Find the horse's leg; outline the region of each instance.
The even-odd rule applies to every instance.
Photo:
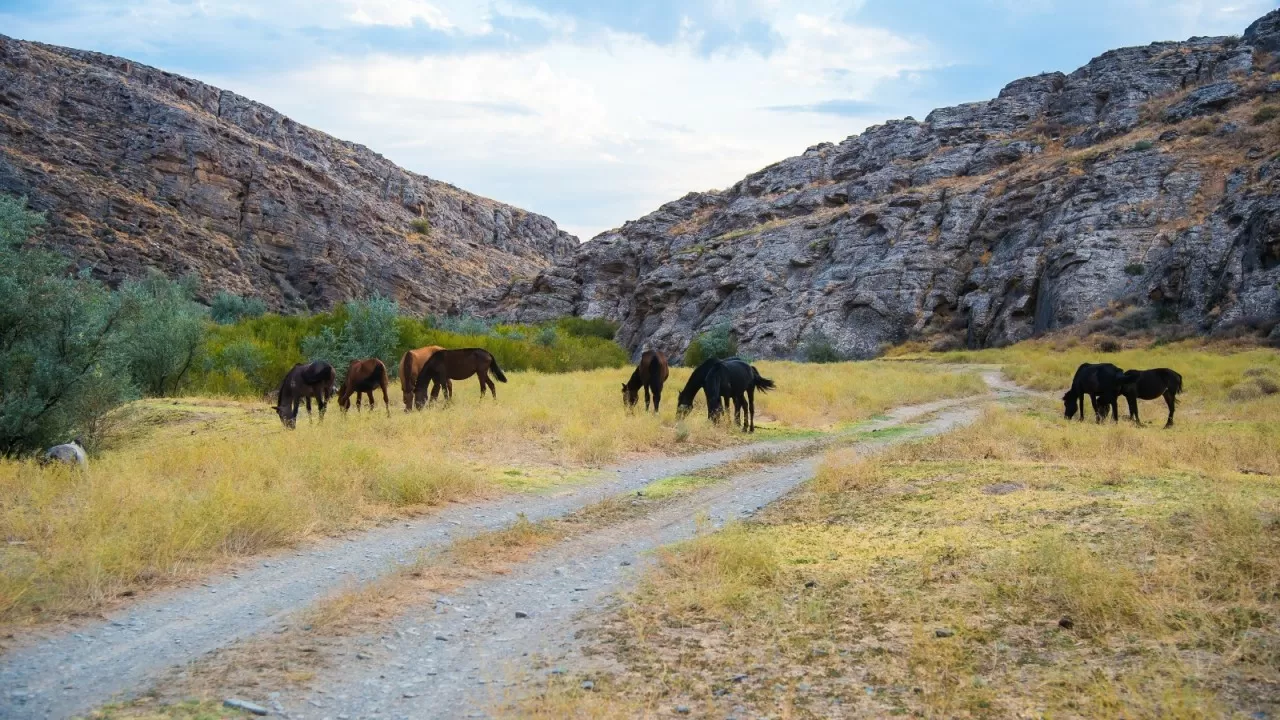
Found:
[[[754,386],[752,386],[747,389],[748,410],[750,415],[750,428],[749,432],[754,433],[755,426],[754,425]]]
[[[653,410],[656,415],[659,411],[659,407],[661,396],[661,386],[656,386],[653,390]]]
[[[362,407],[363,393],[359,391],[355,393],[357,413],[359,413],[362,411]]]
[[[1171,387],[1167,387],[1164,393],[1164,397],[1166,401],[1169,411],[1167,421],[1165,427],[1166,429],[1173,426],[1174,422],[1173,420],[1175,411],[1176,401],[1176,397]]]
[[[388,396],[388,384],[385,377],[385,372],[381,386],[382,393],[384,400],[384,406],[388,417],[390,417],[390,406]]]
[[[650,408],[650,389],[648,384],[644,384],[644,391],[645,407],[647,413]]]
[[[308,413],[309,423],[313,421],[312,414],[312,399],[310,395],[307,395],[305,400],[306,406]]]

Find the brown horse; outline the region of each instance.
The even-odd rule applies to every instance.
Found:
[[[351,362],[342,386],[338,394],[339,406],[343,412],[349,411],[351,403],[351,395],[355,395],[357,412],[361,410],[361,395],[368,395],[371,410],[375,408],[373,389],[377,388],[381,389],[388,416],[390,412],[387,392],[388,382],[388,374],[385,364],[377,357],[363,360],[355,360]]]
[[[482,399],[487,386],[496,400],[496,387],[488,376],[489,370],[501,382],[506,383],[507,379],[501,370],[492,354],[480,348],[435,351],[419,373],[415,383],[414,399],[415,407],[420,409],[426,404],[428,385],[434,383],[430,393],[430,400],[435,401],[438,397],[442,385],[445,387],[447,400],[452,397],[452,387],[448,380],[462,380],[477,374],[480,384]]]
[[[400,366],[400,377],[402,385],[403,400],[406,412],[413,409],[414,391],[417,378],[419,373],[433,354],[446,348],[439,346],[428,346],[408,351],[402,356]],[[448,396],[452,394],[451,382],[446,382]]]
[[[291,429],[295,427],[300,404],[304,399],[310,419],[312,398],[316,398],[319,408],[320,421],[323,421],[328,401],[333,393],[337,374],[328,362],[319,361],[308,364],[297,364],[286,374],[277,393],[277,404],[274,408],[285,427]]]
[[[653,411],[658,413],[663,386],[669,375],[669,365],[664,355],[656,351],[648,350],[643,352],[639,363],[628,382],[623,384],[622,389],[624,404],[628,409],[633,409],[638,402],[640,387],[644,389],[645,408],[648,412],[650,405],[650,393],[652,392]]]

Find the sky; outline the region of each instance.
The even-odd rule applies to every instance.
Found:
[[[0,34],[119,55],[240,93],[334,136],[366,145],[408,169],[548,216],[583,241],[690,192],[728,187],[745,175],[821,142],[837,142],[883,121],[910,115],[922,120],[935,107],[988,99],[1013,79],[1046,71],[1070,71],[1110,48],[1205,35],[1240,34],[1251,21],[1277,6],[1278,0],[588,0],[0,0]]]

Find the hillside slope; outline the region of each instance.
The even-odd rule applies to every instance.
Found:
[[[342,301],[376,292],[395,298],[412,311],[438,311],[469,301],[474,293],[507,284],[515,275],[531,275],[574,250],[578,242],[548,219],[404,170],[363,146],[330,137],[234,93],[119,58],[0,37],[0,192],[28,196],[33,208],[47,212],[50,223],[43,240],[111,283],[155,267],[173,275],[194,273],[201,278],[205,298],[219,290],[260,297],[279,310],[324,309]]]
[[[582,245],[574,257],[488,300],[486,311],[528,320],[570,313],[621,320],[620,342],[634,349],[648,343],[679,357],[695,333],[728,322],[745,351],[761,356],[794,356],[804,337],[821,332],[849,356],[870,357],[885,344],[918,337],[973,347],[1003,344],[1075,323],[1116,304],[1140,307],[1150,321],[1181,322],[1208,330],[1280,316],[1280,203],[1275,176],[1280,167],[1280,74],[1274,52],[1280,49],[1280,10],[1254,23],[1241,38],[1198,38],[1107,52],[1071,74],[1051,73],[1012,82],[994,100],[935,110],[922,122],[909,118],[875,126],[838,144],[823,144],[750,175],[727,190],[690,194]]]

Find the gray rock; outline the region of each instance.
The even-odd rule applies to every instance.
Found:
[[[935,637],[940,638],[948,638],[954,636],[955,632],[949,628],[939,628],[935,630]]]
[[[675,712],[679,714],[689,714],[691,711],[688,706],[680,705],[675,706]]]
[[[590,680],[586,680],[581,683],[581,689],[590,691],[594,689],[594,682]]]
[[[224,699],[223,705],[227,707],[245,711],[255,715],[263,716],[268,715],[270,711],[266,707],[244,700],[232,698]]]
[[[77,439],[72,442],[51,447],[44,453],[42,460],[46,463],[57,463],[77,467],[81,469],[88,469],[87,454]]]
[[[462,191],[446,183],[406,171],[366,147],[328,136],[237,94],[121,58],[0,37],[0,83],[6,98],[0,108],[0,145],[11,151],[0,155],[0,192],[27,197],[33,208],[47,213],[49,222],[41,240],[112,285],[156,267],[175,277],[194,273],[201,278],[200,296],[207,300],[220,290],[262,298],[274,310],[322,309],[375,292],[395,299],[408,310],[442,312],[482,291],[504,286],[519,276],[531,276],[574,251],[579,243],[547,218]],[[426,220],[425,234],[413,223]]]
[[[804,338],[824,334],[841,354],[853,358],[875,357],[885,345],[915,339],[969,348],[1002,345],[1089,320],[1096,311],[1118,302],[1176,309],[1179,321],[1211,330],[1237,319],[1280,315],[1275,283],[1280,282],[1280,195],[1269,189],[1280,163],[1263,161],[1254,174],[1243,173],[1202,212],[1195,209],[1208,181],[1197,151],[1213,140],[1183,132],[1180,141],[1149,152],[1067,152],[1048,162],[1042,155],[1055,139],[1081,149],[1146,126],[1121,148],[1131,149],[1161,126],[1143,111],[1151,100],[1194,89],[1168,109],[1176,119],[1214,111],[1255,93],[1236,79],[1253,73],[1253,47],[1227,38],[1195,38],[1107,52],[1070,74],[1053,73],[1011,82],[994,100],[935,110],[922,123],[911,118],[884,123],[837,143],[822,143],[752,174],[722,191],[689,194],[583,244],[573,257],[476,303],[476,311],[523,321],[543,321],[564,313],[618,320],[617,341],[635,352],[647,343],[678,363],[695,335],[727,322],[742,352],[758,357],[800,358]],[[1138,258],[1147,270],[1138,278],[1124,272]],[[1254,33],[1261,40],[1274,38],[1269,24]]]
[[[990,484],[982,488],[982,493],[993,495],[1004,495],[1013,493],[1023,489],[1023,485],[1019,483],[1007,482]]]
[[[518,619],[525,619],[529,617],[529,613],[522,611],[515,611],[514,616]]]

